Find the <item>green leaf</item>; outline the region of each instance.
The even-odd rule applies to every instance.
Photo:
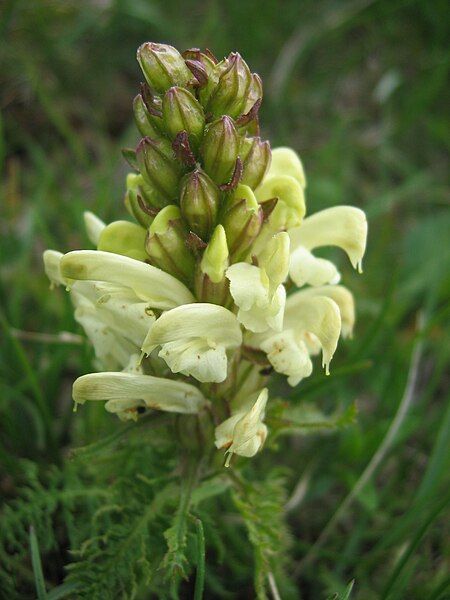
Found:
[[[30,540],[30,547],[32,564],[35,582],[37,596],[39,600],[47,600],[48,598],[46,590],[44,577],[42,569],[42,565],[40,555],[38,541],[35,532],[34,527],[30,526],[29,534]]]

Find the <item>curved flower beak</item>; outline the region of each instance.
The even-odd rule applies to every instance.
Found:
[[[137,419],[138,407],[188,414],[195,414],[206,404],[206,400],[200,391],[193,386],[185,383],[151,376],[119,372],[92,373],[80,377],[73,383],[73,399],[76,404],[83,404],[87,401],[106,401],[105,408],[110,412],[116,413],[123,420],[130,419]]]
[[[158,356],[164,359],[173,372],[191,375],[201,382],[214,382],[218,383],[224,381],[227,375],[227,359],[226,350],[238,347],[242,342],[242,335],[240,327],[235,315],[223,307],[217,305],[205,303],[193,303],[184,305],[166,312],[154,323],[142,345],[142,351],[148,355],[156,346],[162,346]]]
[[[301,225],[290,230],[291,245],[293,252],[300,246],[309,250],[324,246],[338,246],[346,252],[354,268],[362,273],[362,259],[366,248],[367,232],[367,222],[365,214],[362,210],[349,206],[337,206],[319,212],[305,219]]]
[[[45,272],[51,283],[51,287],[62,285],[67,286],[70,282],[65,278],[64,278],[61,272],[61,260],[64,255],[60,252],[53,250],[44,250],[43,256],[44,268]]]
[[[183,304],[193,302],[194,298],[188,288],[174,277],[159,269],[143,262],[124,256],[108,252],[84,250],[70,252],[61,258],[61,273],[63,277],[76,280],[89,280],[106,282],[131,288],[139,298],[149,303],[152,307],[167,310]]]
[[[215,431],[215,444],[218,449],[226,449],[228,456],[225,464],[228,468],[233,453],[247,457],[251,457],[255,455],[263,445],[267,436],[267,427],[263,422],[268,396],[268,391],[266,387],[260,392],[256,401],[249,409],[239,411],[218,426]]]

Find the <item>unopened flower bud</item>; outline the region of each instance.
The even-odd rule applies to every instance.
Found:
[[[155,218],[150,226],[146,243],[146,249],[152,264],[169,273],[184,282],[191,283],[194,273],[195,260],[186,243],[187,232],[184,226],[179,208],[174,205],[169,205],[160,211]]]
[[[204,168],[207,173],[216,183],[221,184],[227,182],[233,172],[239,152],[239,138],[233,122],[231,118],[225,115],[221,118],[213,122],[208,128],[204,136],[201,151]]]
[[[213,283],[218,283],[224,279],[225,271],[228,266],[228,260],[229,254],[226,236],[224,228],[222,225],[217,225],[209,243],[205,250],[200,264],[202,272],[206,274]]]
[[[217,86],[212,94],[208,104],[208,110],[215,116],[219,116],[225,114],[235,117],[239,115],[245,106],[250,85],[252,81],[252,75],[246,63],[238,53],[231,53],[226,62],[226,68],[221,74],[218,81]]]
[[[148,257],[145,251],[146,230],[137,224],[126,221],[116,221],[109,224],[102,230],[97,246],[97,250],[115,253],[135,259],[144,261]]]
[[[158,209],[151,209],[155,211],[154,216],[142,208],[147,206],[145,201],[135,189],[128,189],[125,195],[124,201],[125,207],[130,215],[144,228],[148,228],[156,215]]]
[[[164,140],[154,140],[150,138],[143,138],[136,149],[136,156],[140,171],[144,179],[155,191],[158,198],[164,201],[174,200],[178,194],[178,188],[180,168],[173,158],[173,152],[169,143]]]
[[[225,231],[222,225],[217,225],[211,237],[211,239],[203,254],[196,277],[196,293],[199,301],[207,302],[225,305],[229,295],[229,286],[228,281],[225,276],[225,272],[229,264],[229,253]]]
[[[204,240],[208,240],[211,231],[216,221],[218,208],[220,200],[219,190],[212,180],[202,171],[197,169],[185,176],[181,184],[180,207],[183,215],[189,225],[190,229]]]
[[[263,213],[250,187],[240,184],[236,189],[233,198],[229,199],[222,222],[225,230],[230,254],[233,263],[245,258],[253,242],[259,234],[263,220]]]
[[[163,93],[172,86],[176,85],[185,86],[192,76],[181,55],[175,48],[169,45],[148,42],[141,45],[138,49],[137,54],[137,58],[146,80],[151,89],[158,93]]]
[[[271,160],[271,151],[269,141],[262,142],[259,137],[247,137],[241,142],[240,155],[243,162],[243,174],[240,182],[254,189],[261,183],[269,168]]]
[[[172,87],[166,93],[163,99],[162,105],[163,117],[165,129],[171,138],[175,138],[180,131],[186,131],[189,137],[191,143],[195,146],[199,144],[203,131],[205,123],[205,119],[202,106],[194,96],[186,89],[179,87]]]

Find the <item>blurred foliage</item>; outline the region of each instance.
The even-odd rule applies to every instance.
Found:
[[[122,597],[134,590],[138,598],[163,593],[163,572],[154,568],[181,560],[191,581],[180,586],[180,597],[192,597],[195,571],[202,562],[195,522],[202,521],[206,543],[205,598],[253,598],[253,572],[256,565],[256,589],[271,568],[283,598],[348,598],[353,580],[352,599],[442,599],[449,597],[448,491],[450,467],[448,375],[449,354],[448,327],[450,278],[448,166],[448,4],[442,0],[319,0],[226,0],[153,0],[4,0],[0,8],[0,163],[2,171],[0,238],[0,429],[0,492],[5,502],[0,551],[4,598],[43,596],[38,565],[42,561],[47,597]],[[70,384],[79,373],[90,371],[91,349],[76,336],[61,336],[61,332],[78,333],[68,299],[60,291],[50,294],[39,256],[46,246],[63,251],[83,247],[82,211],[89,207],[106,219],[121,216],[125,169],[119,150],[137,139],[131,120],[131,102],[140,79],[134,51],[143,40],[168,42],[178,47],[210,47],[219,57],[236,48],[264,79],[266,95],[262,111],[263,131],[274,145],[291,145],[302,155],[309,179],[308,212],[339,203],[359,205],[368,213],[370,232],[364,276],[357,276],[340,257],[345,282],[356,295],[359,320],[354,338],[337,353],[329,379],[317,374],[292,391],[279,380],[275,391],[294,405],[299,424],[292,436],[274,436],[262,454],[243,467],[246,483],[207,479],[195,491],[187,513],[180,513],[178,477],[172,481],[177,448],[150,428],[124,429],[97,405],[72,415]],[[415,379],[409,404],[392,446],[381,456],[383,442],[406,392],[408,374]],[[383,458],[362,488],[357,481],[375,455]],[[280,480],[289,492],[285,515],[291,533],[288,537],[281,522],[283,499]],[[273,558],[289,546],[290,558],[286,564]],[[164,532],[171,548],[184,556],[166,556]],[[153,502],[160,502],[160,516],[151,521]],[[328,432],[317,432],[316,421],[328,421]],[[110,541],[124,549],[119,557],[111,553]],[[348,494],[352,501],[333,519]],[[169,531],[174,512],[180,529]],[[276,430],[277,406],[275,402],[272,427]],[[87,445],[72,457],[69,449]],[[64,584],[64,565],[72,564]],[[359,409],[354,425],[354,401]],[[150,561],[147,548],[156,548]]]

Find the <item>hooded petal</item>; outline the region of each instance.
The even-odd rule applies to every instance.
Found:
[[[138,406],[171,412],[191,414],[196,414],[206,402],[201,392],[194,386],[181,382],[145,375],[138,375],[120,372],[109,372],[107,373],[94,373],[79,377],[73,384],[73,399],[78,404],[84,404],[87,400],[102,401],[107,401],[108,411],[119,413],[125,411],[135,410]]]
[[[104,222],[93,213],[89,211],[85,211],[83,215],[87,235],[92,244],[97,245],[99,241],[101,233],[106,226]]]
[[[62,276],[61,269],[61,261],[63,254],[57,251],[48,249],[44,251],[43,255],[44,269],[46,274],[50,281],[52,286],[67,285],[67,280]]]
[[[353,295],[346,287],[338,285],[332,285],[306,289],[296,293],[289,297],[289,302],[290,310],[295,306],[296,299],[309,298],[320,296],[325,296],[332,299],[338,305],[341,317],[342,337],[351,337],[355,321],[355,307]]]
[[[159,354],[166,362],[173,372],[180,372],[187,375],[191,375],[203,382],[222,382],[227,376],[227,362],[226,349],[235,348],[242,343],[242,335],[240,327],[235,315],[223,307],[217,305],[204,303],[195,303],[181,306],[165,313],[154,323],[142,345],[142,351],[148,354],[158,346],[163,346]]]
[[[261,185],[255,190],[255,194],[259,202],[274,198],[278,198],[278,202],[269,219],[269,226],[276,231],[292,228],[297,226],[301,223],[306,211],[304,193],[303,188],[297,179],[289,175],[279,174],[265,177]]]
[[[109,252],[82,250],[67,253],[61,260],[61,272],[63,277],[78,280],[90,280],[106,282],[131,288],[140,299],[148,302],[152,307],[166,310],[182,304],[193,302],[194,298],[188,288],[174,277],[155,267],[134,259]]]
[[[267,436],[267,428],[263,422],[268,396],[268,391],[265,387],[260,393],[254,404],[247,410],[238,412],[222,423],[215,429],[215,445],[219,448],[226,448],[228,455],[226,466],[228,466],[233,453],[248,457],[254,456],[263,445]]]
[[[340,275],[336,267],[332,262],[322,258],[317,258],[308,250],[301,245],[291,254],[289,272],[291,278],[298,287],[308,284],[312,286],[322,286],[325,284],[334,284],[338,283],[340,279]]]
[[[326,369],[326,373],[329,374],[329,364],[336,349],[341,329],[341,318],[338,305],[330,298],[323,296],[304,295],[301,291],[287,298],[285,314],[285,327],[293,329],[296,334],[304,332],[308,332],[314,334],[319,340],[322,347],[322,362]]]
[[[306,186],[306,180],[302,163],[296,152],[290,148],[286,147],[279,147],[272,150],[271,155],[271,164],[267,176],[278,175],[288,175],[294,177],[304,189]]]
[[[268,276],[271,288],[274,289],[280,284],[284,282],[288,275],[290,256],[290,239],[287,232],[279,232],[270,239],[258,256],[258,265],[264,269]]]
[[[337,206],[319,212],[305,219],[301,225],[289,231],[292,250],[297,249],[300,245],[309,250],[324,246],[338,246],[346,252],[353,266],[361,272],[362,258],[365,252],[367,235],[367,222],[365,214],[362,210],[349,206]]]

